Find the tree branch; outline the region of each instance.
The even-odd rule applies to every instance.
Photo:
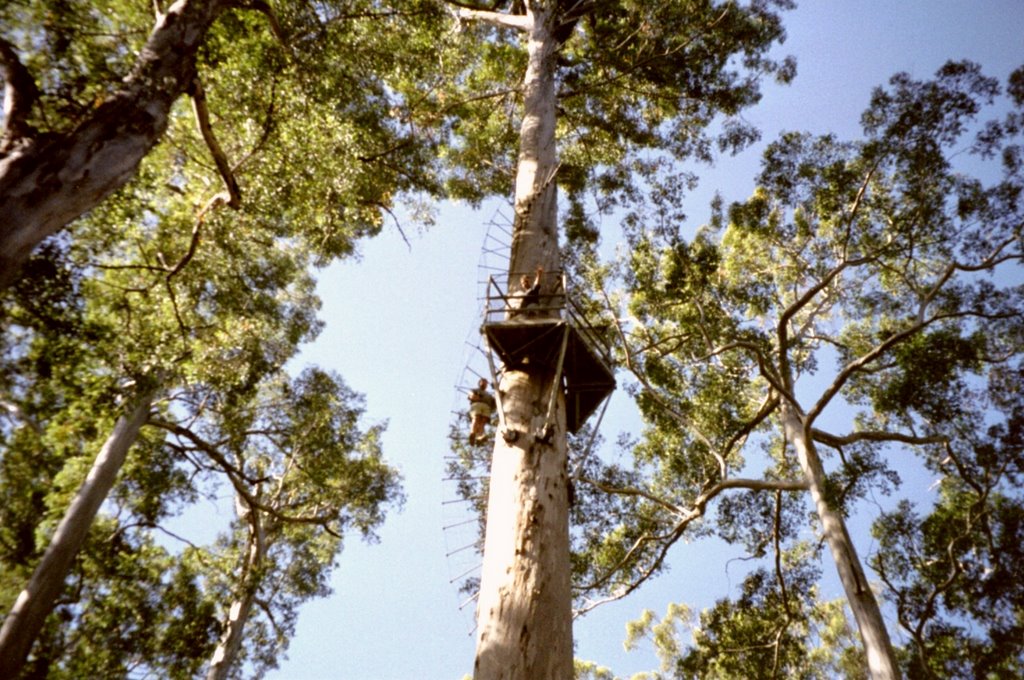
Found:
[[[237,182],[227,158],[219,144],[213,132],[206,100],[205,91],[197,75],[193,79],[190,92],[196,121],[205,143],[210,151],[220,175],[225,185],[228,195],[227,205],[236,210],[240,207],[241,195]]]
[[[814,440],[831,447],[837,448],[863,441],[880,442],[896,442],[914,445],[937,444],[948,442],[947,437],[939,435],[924,437],[895,432],[881,431],[862,431],[854,432],[841,436],[835,435],[816,428],[811,428],[811,435]]]
[[[532,25],[532,17],[525,15],[514,15],[491,11],[475,9],[467,7],[459,7],[457,17],[461,23],[478,22],[502,28],[510,28],[522,31],[529,31]]]
[[[246,484],[257,484],[263,480],[251,480],[236,466],[231,463],[215,446],[207,442],[189,429],[170,421],[155,417],[148,419],[148,423],[186,439],[210,457],[226,474],[236,492],[249,508],[263,512],[279,521],[292,524],[313,524],[320,525],[333,535],[341,537],[328,524],[338,518],[332,513],[321,515],[290,515],[283,513],[277,508],[262,502],[250,491]]]
[[[142,158],[158,143],[166,131],[172,106],[194,80],[198,50],[212,24],[226,8],[225,0],[176,0],[157,21],[131,71],[117,91],[105,99],[71,132],[33,141],[0,158],[0,213],[9,218],[0,224],[0,287],[8,287],[18,276],[19,268],[39,242],[100,203],[134,176]],[[14,64],[8,57],[3,63],[8,70]]]
[[[636,579],[610,597],[577,611],[576,616],[584,613],[603,603],[622,599],[637,589],[660,569],[669,550],[682,536],[689,524],[703,516],[708,503],[724,491],[735,489],[743,489],[751,491],[805,491],[810,487],[806,480],[775,480],[738,478],[723,480],[702,491],[693,502],[692,507],[684,512],[681,508],[641,490],[630,488],[617,489],[586,478],[580,480],[607,492],[641,496],[673,511],[680,519],[669,533],[657,536],[646,533],[638,538],[624,556],[598,579],[583,587],[584,591],[603,587],[634,555],[645,543],[660,542],[661,546],[652,560]]]
[[[790,601],[787,585],[784,577],[781,540],[782,529],[781,531],[782,492],[777,490],[775,494],[775,504],[773,516],[773,525],[774,563],[776,578],[780,593],[780,597],[786,615],[784,620],[778,626],[775,636],[771,677],[775,678],[778,674],[782,637],[794,617]]]
[[[584,477],[580,477],[579,481],[586,483],[603,492],[616,495],[637,496],[645,499],[667,510],[671,513],[678,516],[685,516],[683,509],[675,505],[646,491],[632,487],[621,487],[610,485],[594,479]]]
[[[230,3],[229,7],[245,10],[257,11],[266,17],[270,25],[271,31],[276,39],[286,51],[290,53],[290,44],[286,35],[282,28],[274,10],[265,0],[242,0]]]

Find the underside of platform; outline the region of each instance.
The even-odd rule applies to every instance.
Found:
[[[529,365],[541,365],[555,369],[564,341],[565,349],[562,370],[566,394],[567,416],[567,430],[574,434],[615,388],[614,376],[605,359],[589,346],[580,330],[562,319],[517,317],[510,320],[484,324],[482,330],[490,347],[507,369],[514,370]]]

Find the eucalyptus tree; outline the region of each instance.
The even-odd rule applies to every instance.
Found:
[[[756,569],[744,579],[737,599],[722,598],[696,615],[685,605],[669,603],[665,616],[658,620],[652,610],[645,610],[639,619],[628,623],[626,648],[634,648],[642,640],[653,647],[660,661],[659,671],[634,676],[634,680],[661,680],[669,678],[734,678],[779,677],[821,680],[867,677],[867,669],[859,650],[856,631],[849,625],[842,600],[819,601],[817,583],[821,570],[804,558],[808,548],[804,545],[793,551],[780,551],[776,558],[786,564],[786,580],[780,583],[774,570]]]
[[[203,385],[209,392],[244,396],[294,355],[299,344],[319,331],[310,265],[353,251],[356,238],[379,229],[391,192],[401,190],[410,177],[395,178],[369,162],[352,167],[341,152],[358,154],[394,139],[376,118],[362,121],[343,109],[327,107],[318,116],[330,127],[319,136],[341,160],[318,169],[332,172],[328,178],[309,171],[288,175],[281,172],[309,120],[317,101],[344,72],[328,71],[305,83],[312,92],[295,89],[267,95],[276,111],[289,117],[273,125],[283,143],[268,144],[269,129],[249,130],[247,162],[235,167],[230,178],[248,187],[251,199],[233,213],[219,197],[227,179],[220,169],[204,163],[208,144],[202,123],[195,127],[192,117],[180,116],[172,120],[169,141],[146,160],[137,178],[114,199],[96,207],[78,226],[68,248],[77,268],[90,274],[75,285],[92,332],[76,337],[60,337],[60,329],[18,323],[16,306],[8,309],[9,356],[42,354],[40,362],[20,362],[25,372],[11,377],[9,403],[31,404],[35,398],[33,372],[42,367],[85,385],[98,381],[107,386],[100,401],[66,403],[64,407],[108,412],[119,398],[128,401],[134,415],[118,433],[115,456],[100,456],[94,469],[101,473],[82,482],[83,502],[73,504],[74,527],[56,533],[49,552],[62,558],[43,559],[0,636],[4,661],[19,665],[62,588],[67,571],[102,500],[107,497],[127,449],[154,404],[166,409],[166,398],[180,385]],[[232,111],[242,119],[250,92],[239,91]],[[52,348],[79,343],[83,348],[46,355]],[[244,25],[233,29],[245,35]]]
[[[431,40],[438,11],[434,2],[406,2],[394,9],[386,3],[358,0],[316,3],[219,0],[177,0],[169,5],[118,0],[88,3],[12,1],[0,8],[0,73],[6,86],[0,156],[0,286],[10,285],[28,254],[44,239],[96,206],[136,176],[140,161],[159,144],[175,116],[184,115],[183,97],[188,94],[202,123],[206,162],[217,166],[226,187],[220,200],[238,208],[248,187],[233,176],[239,166],[251,161],[253,147],[271,146],[301,168],[288,169],[318,183],[315,192],[336,205],[319,219],[326,232],[337,227],[337,215],[350,205],[333,188],[332,172],[349,175],[355,166],[374,165],[385,182],[367,185],[364,202],[354,206],[356,211],[389,206],[396,190],[425,187],[432,163],[413,108],[422,97],[406,97],[425,70],[433,67]],[[338,133],[326,126],[340,115],[356,121],[367,136],[340,144]],[[291,107],[279,107],[287,90],[301,91],[306,98],[292,97]],[[309,115],[288,121],[301,102]],[[300,195],[283,193],[275,199],[299,201]],[[305,134],[288,134],[302,122]]]
[[[784,35],[775,10],[788,2],[716,3],[530,0],[524,2],[451,3],[476,49],[463,61],[466,68],[456,105],[458,145],[446,150],[446,159],[456,170],[448,185],[455,195],[475,199],[513,190],[514,221],[509,268],[510,281],[541,266],[550,278],[541,284],[550,287],[561,268],[556,185],[566,190],[570,217],[565,231],[581,238],[595,237],[587,209],[608,210],[621,201],[638,200],[646,181],[660,189],[689,180],[676,163],[685,158],[710,156],[715,138],[704,130],[721,114],[727,119],[717,142],[726,147],[741,145],[754,134],[733,117],[758,99],[758,77],[773,72],[785,81],[793,65],[773,63],[765,54]],[[477,678],[567,678],[572,676],[571,602],[564,402],[552,367],[506,367],[499,387],[509,438],[496,438],[488,500],[484,564],[478,610]],[[555,422],[545,422],[545,404],[554,397]],[[662,191],[662,198],[674,203],[680,196]],[[533,436],[547,429],[549,437]]]
[[[107,413],[124,399],[137,415],[166,408],[167,399],[183,386],[202,385],[207,391],[244,398],[319,330],[310,267],[353,252],[357,238],[378,232],[394,203],[405,194],[436,190],[429,150],[435,140],[419,126],[418,99],[409,96],[432,68],[434,4],[408,3],[394,11],[375,3],[268,4],[181,0],[167,8],[112,2],[83,6],[64,3],[7,3],[0,14],[13,33],[0,44],[7,97],[0,197],[19,219],[5,222],[6,235],[4,276],[10,275],[38,239],[88,209],[64,243],[77,270],[89,274],[74,286],[96,334],[54,341],[55,330],[4,317],[9,359],[45,353],[79,342],[86,348],[17,364],[3,399],[17,417],[13,429],[50,426],[43,417],[30,418],[39,369],[63,372],[85,385],[98,382],[106,387],[99,400],[65,401],[63,407]],[[82,485],[91,500],[77,529],[56,535],[78,539],[115,478],[109,474]],[[18,630],[18,653],[2,655],[15,664],[36,633],[8,617],[9,631]],[[65,577],[58,565],[41,580],[58,589]],[[119,452],[104,467],[114,472],[126,461]],[[43,279],[51,271],[40,256],[34,263]],[[79,462],[57,459],[56,465],[83,471]],[[44,614],[52,605],[37,599]]]
[[[664,566],[668,549],[680,539],[712,533],[746,546],[753,557],[776,554],[772,589],[781,609],[761,630],[761,645],[747,644],[780,661],[790,625],[805,620],[792,578],[807,579],[782,559],[804,540],[807,501],[816,532],[828,547],[857,627],[871,677],[899,677],[902,666],[916,675],[1016,674],[1021,668],[1020,615],[1024,608],[1011,561],[1019,551],[1020,399],[1023,351],[1024,291],[1021,281],[1024,176],[1020,142],[1024,124],[1024,70],[1011,75],[1006,93],[975,64],[950,62],[926,82],[901,74],[875,92],[863,118],[864,138],[855,142],[788,132],[767,148],[754,196],[727,209],[716,203],[712,221],[687,241],[678,231],[632,230],[632,251],[622,270],[631,325],[619,324],[625,360],[637,379],[637,400],[648,426],[634,449],[636,468],[595,471],[592,484],[619,495],[620,520],[587,542],[585,570],[595,591],[622,597]],[[904,501],[879,519],[874,567],[911,642],[900,655],[894,649],[874,587],[846,523],[861,498],[894,492],[907,470],[936,476],[937,498]],[[998,101],[1004,117],[978,122],[981,111]],[[702,521],[712,502],[717,510],[709,524]],[[738,634],[739,618],[720,630]]]
[[[308,247],[284,237],[273,247],[249,237],[258,226],[217,211],[207,215],[204,227],[214,233],[224,228],[240,239],[211,238],[200,247],[179,226],[193,208],[175,203],[133,230],[126,242],[114,242],[123,259],[92,258],[89,247],[76,247],[73,254],[104,272],[77,283],[82,334],[68,337],[62,328],[30,323],[32,315],[17,303],[6,307],[8,358],[24,359],[9,368],[5,401],[15,406],[20,416],[9,432],[24,448],[5,454],[5,465],[42,448],[53,465],[49,474],[63,481],[49,492],[46,475],[18,489],[43,503],[45,518],[64,515],[56,531],[38,516],[20,515],[21,526],[36,537],[22,543],[21,564],[32,569],[32,578],[5,619],[0,641],[5,675],[16,672],[47,619],[50,627],[30,661],[31,668],[58,664],[70,674],[111,674],[134,664],[169,674],[171,667],[192,668],[214,652],[215,608],[218,599],[260,592],[260,604],[278,629],[269,635],[253,624],[245,638],[261,666],[272,666],[293,627],[297,603],[325,592],[324,579],[338,552],[344,523],[369,533],[383,517],[383,505],[395,499],[395,474],[380,461],[375,427],[364,437],[355,426],[359,411],[355,396],[332,377],[314,372],[282,385],[281,368],[319,328]],[[244,559],[230,540],[212,552],[193,546],[176,559],[152,546],[163,519],[208,490],[202,482],[214,471],[235,483],[252,479],[212,446],[198,459],[161,435],[174,414],[194,422],[217,422],[217,414],[235,413],[226,429],[232,445],[259,448],[245,428],[260,419],[266,436],[286,450],[294,468],[284,474],[281,454],[263,456],[266,475],[278,474],[275,498],[264,507],[253,490],[244,497],[257,504],[256,517],[269,507],[304,528],[275,525],[274,517],[262,520],[263,550],[245,582],[237,585],[208,565]],[[191,631],[194,643],[177,645],[162,658],[134,636],[135,648],[110,645],[102,655],[82,655],[103,629],[80,635],[75,629],[114,623],[95,612],[112,610],[108,603],[85,605],[67,590],[75,582],[88,584],[87,601],[130,572],[121,562],[67,578],[82,548],[94,554],[103,534],[129,537],[139,547],[138,570],[156,559],[171,563],[186,583],[196,583],[191,608],[206,612]],[[61,627],[49,614],[63,592],[61,608],[84,606],[83,618]],[[106,445],[89,470],[90,448],[104,426],[113,428],[117,456]],[[139,263],[166,261],[159,253],[188,251],[188,265],[171,269]],[[140,594],[170,592],[159,570],[136,586]],[[241,643],[243,620],[223,624],[235,651]],[[112,489],[118,516],[95,519],[99,504],[110,499]],[[131,405],[131,431],[112,422],[123,408],[118,399]],[[268,555],[291,564],[291,571],[270,569]],[[285,395],[270,403],[264,393],[274,389]],[[107,210],[97,210],[100,228],[108,222]],[[151,637],[152,646],[162,644],[167,635]],[[40,559],[36,544],[50,541]],[[66,490],[81,485],[73,502]],[[306,525],[315,519],[322,535]],[[260,393],[267,404],[252,406]],[[12,290],[22,293],[24,278]],[[66,647],[51,647],[64,638]],[[115,201],[112,211],[126,208]]]
[[[235,499],[236,521],[209,550],[193,553],[208,590],[218,592],[222,636],[210,659],[207,678],[228,678],[242,663],[259,673],[276,666],[277,655],[286,648],[294,629],[299,604],[308,599],[329,593],[328,579],[346,533],[354,530],[371,539],[384,518],[385,506],[399,500],[397,472],[382,461],[379,443],[380,425],[364,431],[360,428],[361,402],[336,376],[316,369],[307,369],[294,379],[273,374],[249,400],[233,400],[201,393],[180,397],[197,408],[186,408],[186,417],[152,422],[173,435],[167,446],[202,470],[211,470],[226,479]]]
[[[186,474],[161,452],[161,440],[131,421],[131,433],[115,424],[131,397],[130,373],[119,373],[106,356],[113,335],[108,323],[91,313],[79,292],[81,271],[67,265],[67,256],[53,250],[35,259],[4,301],[3,398],[11,416],[2,428],[4,451],[0,472],[4,506],[0,583],[4,613],[2,669],[5,677],[15,677],[32,641],[39,638],[22,676],[87,677],[118,674],[135,665],[151,668],[171,677],[188,676],[201,666],[203,651],[215,642],[216,621],[191,572],[155,542],[147,530],[192,496]],[[121,483],[114,494],[95,492],[110,485],[120,471]],[[83,482],[95,456],[99,474]],[[94,520],[96,503],[105,501],[107,510]],[[145,419],[149,409],[132,408]],[[106,456],[96,456],[107,441]],[[123,458],[129,443],[133,455]]]

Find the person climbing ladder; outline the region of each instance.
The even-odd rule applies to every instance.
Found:
[[[470,446],[481,443],[485,440],[484,433],[485,426],[490,420],[496,406],[496,399],[488,390],[489,382],[482,377],[478,383],[478,387],[471,390],[468,396],[470,403],[471,429],[468,439]]]

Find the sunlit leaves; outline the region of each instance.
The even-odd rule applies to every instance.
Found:
[[[759,99],[759,78],[773,75],[784,82],[794,74],[790,61],[769,58],[767,50],[784,36],[779,10],[789,7],[789,2],[757,2],[746,4],[702,2],[641,3],[615,0],[603,0],[583,7],[582,15],[558,16],[560,46],[555,75],[559,103],[557,138],[560,165],[557,180],[567,198],[571,232],[593,243],[597,236],[587,217],[590,212],[607,213],[618,208],[640,211],[655,209],[669,219],[680,214],[681,199],[694,179],[675,162],[693,158],[709,160],[717,149],[739,149],[757,135],[736,114]],[[455,170],[450,186],[457,195],[474,201],[488,194],[508,195],[518,149],[520,85],[524,64],[518,36],[508,30],[471,25],[462,28],[470,55],[461,57],[465,68],[444,95],[459,120],[454,124],[455,142],[445,150],[445,163]],[[719,133],[711,132],[713,122],[724,120]]]
[[[686,528],[709,530],[758,559],[778,558],[807,533],[821,530],[795,494],[783,493],[781,503],[749,482],[801,479],[793,442],[784,442],[776,411],[785,401],[796,404],[827,470],[819,491],[830,510],[845,518],[899,490],[903,469],[936,476],[937,496],[893,507],[875,529],[883,544],[871,558],[900,617],[906,669],[944,676],[1018,671],[1019,589],[997,577],[1017,548],[1000,548],[1019,533],[1019,421],[1020,363],[1024,300],[1020,286],[1022,179],[1012,160],[1020,145],[1020,112],[999,100],[999,118],[978,122],[1000,91],[973,63],[949,63],[929,82],[898,75],[871,100],[862,141],[788,133],[767,147],[757,188],[747,200],[713,211],[713,220],[687,241],[650,211],[627,224],[631,250],[620,263],[625,302],[622,355],[638,381],[633,391],[647,427],[633,450],[635,469],[626,473],[633,488],[678,510],[643,516],[645,533],[667,544],[678,540],[681,515],[699,510],[702,521]],[[674,652],[681,665],[676,677],[756,677],[773,667],[779,676],[822,677],[864,673],[849,654],[849,628],[842,649],[824,656],[800,640],[812,628],[825,638],[846,625],[840,610],[801,609],[786,581],[802,582],[807,595],[817,580],[814,549],[751,575],[737,600],[724,600],[704,614],[692,647]],[[701,495],[729,477],[750,491],[722,494],[709,512]],[[630,536],[628,508],[624,513],[610,536]],[[954,641],[969,629],[972,636],[960,650]]]
[[[70,237],[43,249],[5,300],[3,394],[5,410],[2,492],[5,498],[3,596],[8,605],[88,469],[121,401],[150,386],[162,389],[155,420],[187,415],[201,432],[242,461],[243,480],[268,493],[254,481],[277,475],[277,512],[298,522],[282,524],[271,559],[286,572],[266,585],[263,606],[273,608],[280,595],[279,620],[256,622],[250,636],[254,665],[271,666],[291,635],[297,602],[326,593],[326,579],[347,530],[372,539],[387,506],[399,502],[397,474],[380,458],[380,425],[362,428],[358,398],[335,377],[312,370],[289,382],[282,368],[321,327],[311,267],[355,252],[358,239],[378,232],[401,197],[437,190],[437,110],[425,93],[436,68],[434,36],[445,15],[436,2],[406,3],[398,10],[373,2],[285,3],[266,11],[238,6],[219,17],[199,53],[198,79],[205,91],[212,129],[243,194],[237,211],[222,204],[224,181],[185,98],[175,104],[165,141],[146,158],[132,182],[76,223]],[[194,674],[210,650],[215,602],[229,597],[240,544],[170,553],[153,547],[168,517],[229,483],[232,466],[167,440],[163,430],[146,427],[105,507],[104,532],[86,545],[85,559],[101,553],[113,533],[131,565],[109,560],[80,565],[68,602],[98,614],[51,621],[34,658],[41,664],[61,664],[70,676],[117,675],[123,663],[169,678]],[[159,3],[108,1],[87,6],[66,2],[9,3],[0,10],[4,30],[44,92],[31,122],[45,132],[65,132],[124,81],[160,10]],[[127,616],[122,610],[100,613],[92,599],[124,588],[123,607],[143,612],[164,593],[165,606],[137,629],[115,632],[109,620]],[[101,646],[108,634],[127,641],[95,652],[62,641],[75,636]],[[192,612],[196,629],[166,635],[153,632]],[[180,599],[167,595],[161,578],[176,579]],[[210,574],[226,575],[218,587]],[[263,440],[245,428],[261,428]]]

